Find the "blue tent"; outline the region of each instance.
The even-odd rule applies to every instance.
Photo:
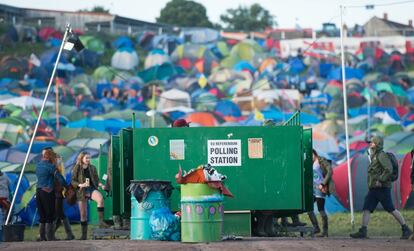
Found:
[[[94,68],[98,67],[100,64],[100,56],[97,52],[87,49],[83,49],[80,53],[74,54],[76,59],[77,60],[73,63],[77,66],[85,67]]]
[[[276,122],[287,120],[290,117],[285,116],[285,114],[277,108],[273,107],[266,107],[266,108],[261,111],[261,112],[266,120],[272,120]]]
[[[223,115],[224,116],[228,116],[239,117],[241,116],[241,112],[239,107],[233,102],[228,100],[223,100],[219,102],[218,102],[215,107],[215,111]]]
[[[320,119],[318,118],[314,115],[302,112],[301,111],[300,115],[301,124],[307,125],[310,124],[316,124],[320,123]],[[295,113],[285,113],[285,117],[289,118]]]
[[[52,147],[56,145],[56,143],[54,142],[46,142],[38,141],[33,143],[31,150],[31,153],[40,154],[44,148],[47,147]],[[18,143],[20,144],[15,145],[9,149],[11,149],[16,150],[22,152],[27,152],[29,145],[29,143]]]
[[[117,49],[126,47],[130,48],[134,48],[134,44],[132,40],[129,37],[125,36],[119,36],[113,43],[113,47]]]
[[[39,214],[37,208],[36,199],[34,196],[27,205],[26,207],[21,210],[18,214],[24,224],[28,225],[35,225],[39,223]],[[64,212],[66,217],[72,222],[78,222],[80,221],[80,217],[79,208],[77,202],[75,205],[71,206],[66,203],[66,201],[64,201]]]
[[[17,194],[14,209],[14,214],[19,214],[19,212],[16,212],[15,208],[19,208],[19,203],[20,205],[21,201],[23,195],[30,186],[29,182],[26,176],[23,175],[21,181],[19,188],[17,191]],[[5,173],[9,179],[10,181],[9,189],[10,191],[13,196],[16,189],[18,181],[19,175],[15,173]]]
[[[365,74],[363,70],[359,69],[349,68],[350,67],[345,67],[345,71],[346,77],[347,80],[355,78],[361,80],[362,80]],[[328,80],[336,80],[341,81],[342,79],[342,69],[343,68],[339,67],[338,68],[331,70],[328,75]]]
[[[59,49],[60,48],[53,48],[49,50],[48,50],[41,54],[40,59],[42,66],[48,66],[52,65],[53,66],[56,61],[58,55]],[[60,59],[60,63],[68,63],[68,62],[65,57],[61,57]]]
[[[370,112],[372,117],[376,112],[386,112],[392,118],[397,121],[400,121],[401,119],[396,110],[394,108],[376,107],[372,106],[374,107],[370,107]],[[349,109],[349,113],[350,117],[356,117],[360,115],[368,115],[368,109],[365,105],[364,107],[358,108]]]
[[[326,63],[322,63],[320,64],[319,65],[319,73],[320,77],[325,78],[327,78],[328,74],[335,68],[335,65],[333,64]]]
[[[257,70],[248,62],[246,61],[239,61],[238,63],[234,65],[233,69],[237,71],[240,71],[247,70],[253,73]]]
[[[123,128],[131,127],[132,123],[131,121],[127,121],[119,119],[111,119],[97,120],[87,119],[83,119],[81,120],[72,122],[67,124],[67,127],[72,128],[81,128],[85,127],[97,130],[98,131],[106,131],[112,134],[116,134]],[[138,119],[136,122],[136,126],[139,127],[140,123]]]
[[[296,57],[289,59],[289,61],[288,62],[290,66],[290,73],[294,74],[298,74],[305,70],[306,69],[306,65],[304,64],[302,60],[297,57]]]

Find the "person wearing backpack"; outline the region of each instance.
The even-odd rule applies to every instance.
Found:
[[[393,167],[389,155],[383,151],[383,138],[375,135],[369,142],[369,147],[368,151],[370,163],[368,167],[368,185],[369,191],[365,198],[363,209],[362,225],[358,232],[350,234],[350,238],[367,238],[367,227],[369,222],[370,214],[374,212],[379,202],[381,203],[382,207],[396,219],[401,226],[402,230],[402,234],[401,239],[408,239],[412,233],[412,231],[407,225],[404,218],[399,211],[395,209],[392,202],[391,191]]]

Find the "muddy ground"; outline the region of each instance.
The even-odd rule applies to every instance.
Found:
[[[410,251],[414,251],[414,241],[385,238],[374,238],[363,240],[357,240],[345,238],[328,238],[324,239],[310,238],[266,238],[252,237],[234,241],[225,241],[213,243],[206,243],[190,244],[178,242],[144,241],[118,240],[98,240],[76,241],[35,242],[0,243],[0,250],[30,251],[35,250],[71,251],[96,250],[102,251],[109,250],[160,250],[164,251],[177,250],[218,250],[222,251],[263,250],[291,250],[295,251],[310,250],[315,250],[320,251],[324,250],[345,251],[371,250]]]

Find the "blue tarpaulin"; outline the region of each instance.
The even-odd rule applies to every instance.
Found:
[[[346,78],[347,80],[355,78],[361,80],[363,79],[364,75],[365,75],[363,70],[345,67],[345,72]],[[330,71],[327,78],[329,79],[327,80],[336,80],[341,81],[342,79],[342,68],[340,67]]]

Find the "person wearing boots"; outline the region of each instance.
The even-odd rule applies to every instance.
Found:
[[[7,213],[10,208],[10,203],[9,196],[10,192],[9,189],[10,181],[7,175],[5,174],[0,170],[0,243],[3,239],[3,226],[5,222]]]
[[[54,233],[54,225],[55,203],[54,181],[55,177],[62,180],[60,182],[64,182],[63,178],[56,170],[56,155],[52,149],[49,147],[42,150],[42,157],[41,161],[37,164],[36,169],[37,182],[36,197],[36,202],[39,214],[39,229],[40,241],[50,241],[55,240]]]
[[[93,200],[97,203],[97,207],[99,220],[99,228],[106,228],[110,227],[104,222],[104,202],[102,194],[98,191],[98,187],[104,189],[104,186],[99,180],[96,167],[90,164],[91,158],[89,152],[81,152],[78,157],[75,165],[72,172],[72,178],[71,182],[72,186],[76,187],[77,198],[79,205],[81,221],[81,228],[82,234],[80,240],[87,240],[87,230],[88,226],[87,221],[87,203],[89,199]]]
[[[55,194],[56,199],[55,202],[55,227],[54,229],[55,235],[57,230],[63,222],[63,224],[66,234],[66,240],[73,240],[74,236],[71,229],[70,223],[68,219],[65,215],[64,212],[63,203],[64,197],[63,195],[64,187],[67,187],[68,185],[64,179],[62,184],[61,179],[55,178],[54,182]],[[63,164],[62,159],[59,155],[57,158],[57,172],[63,177],[64,173],[64,168]]]
[[[414,194],[414,147],[411,151],[411,186],[412,194]],[[412,234],[410,238],[410,239],[414,241],[414,234]],[[414,223],[413,225],[413,230],[414,228]]]
[[[325,211],[325,196],[330,193],[329,188],[333,186],[332,181],[332,172],[331,163],[326,159],[318,155],[318,154],[313,148],[313,187],[314,201],[316,201],[318,209],[322,219],[322,233],[319,227],[317,217],[313,211],[307,213],[314,228],[314,232],[317,237],[328,237],[328,217]]]
[[[379,202],[380,202],[384,209],[392,215],[397,221],[401,225],[402,231],[401,239],[408,239],[412,232],[410,228],[409,228],[400,212],[394,208],[391,195],[391,187],[392,183],[391,179],[392,169],[392,164],[390,159],[387,154],[383,150],[383,138],[378,136],[373,136],[369,142],[369,146],[368,153],[370,162],[368,168],[368,186],[369,190],[364,202],[363,209],[362,225],[358,232],[349,234],[351,238],[367,238],[367,227],[369,222],[370,214],[374,212]]]

